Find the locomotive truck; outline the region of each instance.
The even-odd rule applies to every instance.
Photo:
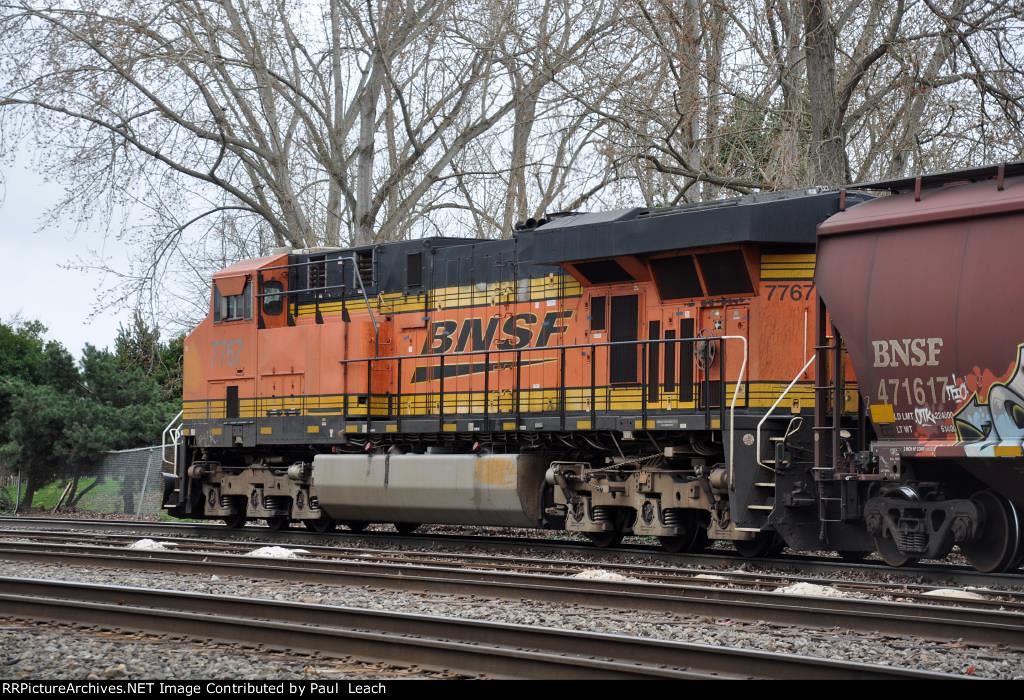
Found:
[[[891,566],[945,557],[955,546],[981,572],[1013,570],[1024,556],[1019,511],[1024,505],[1024,329],[1012,306],[1024,291],[1024,162],[836,189],[815,188],[664,208],[554,214],[522,223],[503,241],[440,237],[350,248],[280,249],[214,273],[208,315],[185,341],[183,411],[165,431],[165,508],[176,517],[221,519],[234,528],[259,519],[278,529],[299,521],[316,532],[386,522],[407,533],[426,523],[554,529],[582,533],[599,546],[613,546],[626,534],[656,537],[668,551],[697,551],[713,540],[728,541],[743,555],[759,558],[782,549],[834,551],[853,561],[875,552]]]

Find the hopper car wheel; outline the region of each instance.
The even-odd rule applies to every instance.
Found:
[[[313,520],[303,520],[303,525],[310,530],[319,533],[326,533],[334,531],[337,525],[336,521],[326,516],[321,516],[320,518]]]
[[[271,531],[280,531],[287,528],[290,524],[291,521],[288,515],[274,515],[266,520],[268,527]]]
[[[759,532],[752,540],[737,540],[732,542],[737,551],[745,558],[764,558],[778,553],[785,545],[775,532]]]
[[[406,535],[414,533],[422,524],[416,523],[395,523],[394,525],[396,530],[402,535]]]
[[[981,572],[988,573],[1011,570],[1019,564],[1021,553],[1021,521],[1019,512],[1011,502],[991,490],[985,490],[974,494],[971,499],[984,515],[982,529],[974,541],[960,544],[960,548],[965,557],[972,566]]]
[[[895,542],[885,537],[875,538],[876,551],[885,563],[893,567],[911,566],[917,563],[919,559],[899,550]]]
[[[245,526],[247,519],[245,512],[237,512],[224,518],[224,521],[227,527],[231,529],[239,529]]]
[[[369,523],[364,521],[346,521],[342,524],[346,527],[351,531],[356,533],[363,532],[367,528]]]

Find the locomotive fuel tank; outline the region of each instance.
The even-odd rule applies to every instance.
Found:
[[[377,522],[404,522],[523,527],[538,527],[541,523],[541,493],[547,462],[541,455],[525,454],[385,454],[357,455],[323,454],[313,458],[312,483],[321,509],[335,519]]]

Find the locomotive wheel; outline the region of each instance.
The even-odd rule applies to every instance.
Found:
[[[288,515],[274,515],[266,520],[268,527],[271,531],[280,531],[287,528],[292,523]]]
[[[1010,570],[1017,564],[1020,557],[1021,541],[1021,521],[1016,508],[1011,502],[990,490],[975,493],[970,500],[984,513],[983,527],[974,541],[960,544],[960,549],[970,564],[979,571],[987,573]]]
[[[395,523],[394,525],[396,529],[400,534],[405,535],[411,534],[415,532],[422,524],[416,523]]]
[[[337,525],[336,521],[326,516],[322,516],[315,520],[303,520],[303,525],[310,530],[319,533],[326,533],[334,531]]]
[[[675,553],[694,553],[702,551],[707,547],[709,541],[706,533],[703,529],[676,536],[659,536],[658,538],[663,549],[668,552]]]
[[[239,529],[245,526],[247,519],[245,512],[241,511],[225,517],[224,521],[227,527],[233,529]]]
[[[893,567],[911,566],[917,563],[919,559],[899,550],[894,541],[888,538],[882,537],[880,538],[875,538],[876,551],[886,564]]]
[[[704,551],[709,542],[706,529],[695,514],[690,514],[687,518],[685,524],[686,528],[682,535],[670,536],[662,536],[658,538],[664,550],[672,553]]]
[[[587,532],[586,535],[595,546],[602,548],[617,547],[622,541],[625,533],[620,529],[600,532]]]
[[[358,533],[363,531],[367,528],[369,523],[364,521],[346,521],[342,524],[350,530],[350,531]]]
[[[861,563],[865,558],[873,552],[870,551],[848,550],[841,550],[836,552],[841,560],[848,563]]]
[[[782,540],[773,532],[759,532],[752,540],[735,540],[732,544],[743,557],[750,558],[763,558],[778,553],[779,542]]]

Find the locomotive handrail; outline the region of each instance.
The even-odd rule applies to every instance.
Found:
[[[662,339],[644,339],[628,341],[611,341],[603,343],[585,343],[566,345],[554,345],[546,347],[529,347],[500,349],[473,350],[469,351],[436,353],[422,353],[414,355],[397,355],[340,359],[338,363],[345,363],[394,360],[402,359],[406,360],[446,357],[481,355],[488,353],[495,354],[537,351],[537,352],[578,349],[597,347],[629,345],[678,343],[694,342],[700,340],[734,340],[739,339],[746,341],[745,336],[704,336],[702,337]]]
[[[559,352],[564,361],[565,351],[575,349],[591,349],[591,365],[592,373],[596,364],[593,353],[596,348],[618,346],[644,346],[692,342],[699,340],[717,341],[721,344],[719,381],[721,385],[723,410],[727,382],[724,371],[724,341],[739,341],[743,347],[743,356],[729,407],[729,444],[728,467],[730,478],[730,487],[734,489],[734,460],[735,412],[742,384],[746,375],[748,360],[748,339],[744,336],[734,335],[686,338],[658,339],[627,341],[611,341],[603,343],[588,343],[543,347],[475,350],[471,351],[436,353],[422,353],[415,355],[394,355],[381,357],[349,358],[338,360],[342,364],[367,362],[367,419],[372,418],[372,381],[371,362],[394,361],[400,362],[421,359],[436,359],[442,369],[438,374],[442,389],[438,410],[439,420],[444,418],[444,364],[447,357],[485,356],[485,383],[490,374],[490,354],[510,353],[516,355],[516,391],[515,414],[517,424],[521,424],[521,360],[523,352]],[[646,416],[646,371],[641,382],[641,404],[643,415]],[[596,414],[593,396],[595,384],[591,381],[591,414]],[[563,380],[561,390],[561,412],[564,413],[565,389]],[[485,395],[484,404],[486,414],[488,401]],[[401,380],[399,376],[398,386],[401,397]],[[401,401],[399,400],[399,416],[401,411]],[[346,413],[348,394],[346,390]]]
[[[738,397],[741,381],[745,375],[748,357],[748,342],[746,336],[719,336],[723,340],[739,339],[742,343],[743,349],[743,357],[740,371],[738,375],[730,407],[729,432],[729,457],[728,462],[730,490],[735,490],[734,467],[734,457],[735,451],[733,447],[735,430],[734,425],[735,408]],[[724,374],[724,360],[721,366],[720,375]],[[719,380],[725,385],[725,378]]]
[[[359,287],[367,307],[368,312],[374,328],[374,352],[376,356],[379,352],[379,336],[380,330],[378,321],[369,301],[369,297],[358,268],[358,263],[354,255],[348,256],[340,256],[336,259],[342,266],[342,275],[344,275],[344,261],[351,261],[353,268],[353,278],[359,283]]]
[[[163,462],[172,464],[174,468],[174,472],[177,473],[177,446],[180,438],[180,434],[181,419],[183,415],[183,410],[180,410],[168,424],[164,429],[162,433],[161,450],[161,457]],[[169,443],[174,449],[174,457],[170,463],[166,458],[166,450]],[[171,442],[167,443],[170,436]]]
[[[785,389],[774,402],[758,423],[755,435],[756,435],[756,460],[758,465],[770,471],[776,471],[770,467],[762,461],[761,438],[762,429],[763,425],[777,407],[800,379],[806,372],[816,359],[816,355],[812,354],[805,364]]]

